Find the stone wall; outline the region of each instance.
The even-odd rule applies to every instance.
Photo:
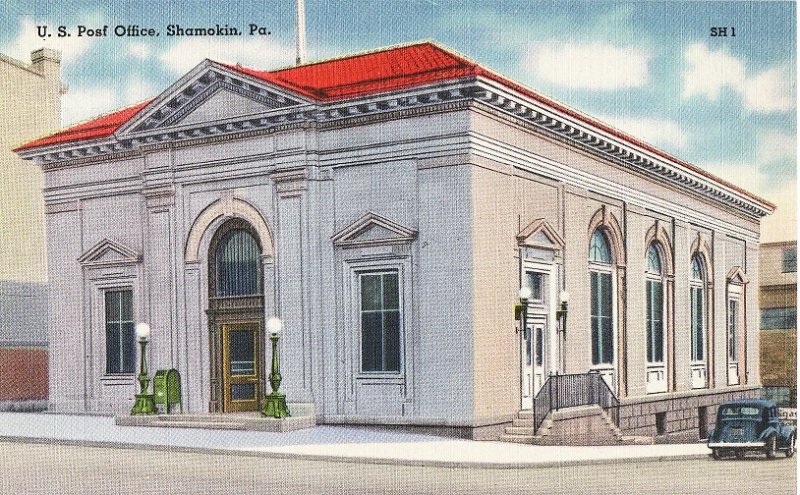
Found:
[[[736,399],[760,397],[760,387],[732,387],[728,390],[715,390],[681,394],[674,394],[656,397],[646,397],[624,400],[620,407],[620,428],[624,434],[631,435],[655,437],[656,443],[673,443],[698,441],[706,437],[714,427],[715,423],[717,407],[724,402]],[[705,411],[705,429],[700,426],[703,407]],[[664,414],[663,424],[657,425],[658,414]]]

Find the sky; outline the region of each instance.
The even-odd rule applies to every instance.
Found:
[[[539,92],[604,121],[777,204],[778,210],[762,222],[762,242],[797,239],[796,3],[790,2],[674,2],[453,0],[305,0],[308,61],[424,39],[434,40]],[[30,51],[46,45],[63,51],[62,78],[68,89],[62,100],[62,123],[68,125],[157,95],[205,58],[268,70],[294,64],[295,0],[179,1],[4,1],[0,17],[0,52],[28,62]],[[246,34],[233,37],[167,37],[168,24],[190,27],[236,26]],[[159,37],[116,37],[112,30],[119,25],[152,28],[159,32]],[[37,27],[46,25],[52,34],[62,24],[73,36],[39,38]],[[79,24],[91,29],[109,25],[108,36],[76,36]],[[268,35],[247,35],[250,23],[264,28]],[[712,27],[727,27],[726,36],[711,36]]]

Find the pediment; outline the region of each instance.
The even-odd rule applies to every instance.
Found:
[[[360,246],[376,244],[393,244],[410,242],[416,238],[417,231],[401,225],[375,213],[369,212],[333,236],[332,240],[335,246]]]
[[[83,265],[122,265],[138,263],[142,257],[138,252],[126,246],[108,239],[104,239],[98,243],[84,253],[78,260]]]
[[[118,137],[143,133],[175,127],[182,128],[214,122],[223,122],[261,115],[287,108],[295,107],[307,103],[305,99],[278,86],[259,80],[220,64],[206,60],[166,90],[143,111],[117,131]]]
[[[541,218],[533,221],[517,235],[518,245],[523,246],[559,250],[563,249],[565,245],[564,240],[560,235],[545,219]]]
[[[727,277],[728,283],[739,285],[746,285],[749,281],[744,271],[739,266],[735,266],[728,272]]]

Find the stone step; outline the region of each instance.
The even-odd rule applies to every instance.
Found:
[[[518,413],[518,418],[521,419],[533,419],[533,411],[531,410],[520,410]]]
[[[500,441],[522,444],[534,444],[536,441],[536,437],[532,436],[517,435],[501,434],[499,438]]]
[[[209,429],[214,430],[244,430],[248,429],[246,423],[225,421],[226,422],[204,422],[192,420],[193,421],[153,421],[147,426],[156,427],[181,428]]]
[[[511,420],[514,427],[528,427],[532,428],[534,425],[533,419],[525,419],[515,418]]]
[[[262,417],[259,412],[254,412],[250,413],[213,414],[175,414],[167,415],[161,414],[152,417],[155,421],[164,422],[194,422],[209,423],[207,422],[219,423],[230,422],[235,423],[248,420],[258,419]]]
[[[535,432],[533,427],[521,427],[511,426],[505,428],[505,433],[511,435],[521,435],[534,436]]]

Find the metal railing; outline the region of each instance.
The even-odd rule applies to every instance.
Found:
[[[619,400],[599,373],[591,372],[584,374],[572,374],[550,375],[534,398],[533,409],[534,431],[537,432],[543,421],[551,411],[571,407],[596,404],[602,408],[612,419],[615,425],[619,427]]]

